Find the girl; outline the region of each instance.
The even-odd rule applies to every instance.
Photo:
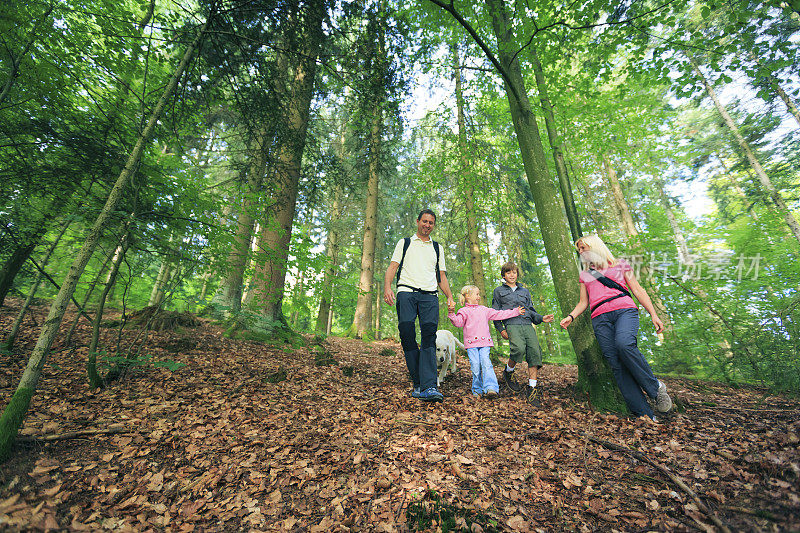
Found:
[[[517,316],[525,312],[522,307],[505,310],[497,310],[480,305],[480,292],[478,288],[470,285],[463,287],[459,296],[459,301],[464,306],[454,315],[454,305],[449,308],[448,317],[455,327],[464,328],[464,344],[470,363],[472,375],[472,393],[477,396],[484,395],[488,398],[495,398],[499,390],[497,379],[489,356],[490,348],[493,344],[488,325],[488,320],[502,320]]]
[[[644,394],[654,399],[656,410],[663,413],[671,410],[672,404],[665,385],[656,379],[649,365],[637,347],[637,337],[639,326],[638,308],[631,297],[631,292],[649,313],[657,333],[662,333],[664,325],[657,315],[649,296],[636,279],[629,264],[623,260],[616,260],[599,236],[590,235],[579,238],[575,244],[584,267],[579,276],[580,286],[580,299],[571,313],[559,323],[565,329],[590,305],[592,325],[603,354],[612,369],[616,382],[629,409],[637,416],[645,416],[655,421],[652,410]]]

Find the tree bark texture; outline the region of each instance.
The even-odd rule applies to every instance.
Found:
[[[564,315],[570,312],[579,298],[578,270],[572,244],[567,233],[568,223],[556,190],[547,170],[546,159],[538,128],[525,87],[520,64],[512,55],[517,48],[505,4],[500,0],[488,0],[487,4],[492,13],[493,28],[497,39],[499,61],[506,74],[504,78],[514,127],[535,206],[550,268],[561,310]],[[603,357],[593,333],[587,312],[579,317],[568,330],[578,360],[579,376],[578,387],[587,392],[594,405],[602,409],[624,411],[625,407],[610,370]]]
[[[0,418],[0,462],[4,461],[9,455],[20,426],[26,414],[32,397],[35,391],[49,350],[57,333],[67,306],[81,276],[106,226],[119,202],[149,140],[157,123],[205,34],[213,15],[212,12],[196,36],[188,46],[130,153],[124,167],[109,193],[106,203],[88,233],[81,248],[70,268],[52,305],[16,390]]]
[[[253,300],[250,305],[271,322],[285,322],[282,311],[282,304],[291,232],[295,214],[300,174],[316,71],[316,61],[323,37],[322,22],[325,10],[325,2],[321,0],[310,0],[303,6],[306,12],[302,22],[302,31],[300,35],[301,53],[296,56],[291,69],[292,74],[284,109],[285,130],[279,141],[275,151],[275,170],[273,175],[276,201],[274,216],[264,223],[260,237],[253,283]]]

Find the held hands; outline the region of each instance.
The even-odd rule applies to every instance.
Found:
[[[455,311],[455,303],[453,300],[449,299],[448,300],[447,306],[449,314],[450,313],[454,313]]]
[[[506,339],[507,340],[509,338],[507,330],[502,330],[500,334],[501,334],[502,338]]]

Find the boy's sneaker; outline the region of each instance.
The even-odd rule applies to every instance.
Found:
[[[414,388],[411,393],[411,397],[414,398],[419,398],[421,392],[419,388]]]
[[[423,401],[432,402],[443,402],[443,395],[434,387],[429,388],[420,392],[418,398]]]
[[[665,384],[659,380],[659,385],[655,402],[655,409],[661,413],[665,413],[669,411],[672,407],[672,401],[668,393]]]
[[[535,407],[541,407],[541,387],[531,387],[530,385],[526,385],[525,393],[525,397],[527,402]]]
[[[487,399],[493,399],[497,398],[498,394],[496,391],[490,391],[492,390],[488,391],[487,391],[484,396]]]
[[[514,376],[514,372],[510,372],[504,369],[503,372],[503,381],[507,387],[511,390],[515,392],[520,392],[522,388],[521,385],[516,382]]]

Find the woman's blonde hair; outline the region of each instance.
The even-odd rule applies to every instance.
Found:
[[[616,265],[618,262],[603,241],[596,234],[591,234],[579,238],[575,243],[576,250],[581,242],[596,256],[592,261],[597,269],[604,269]],[[588,270],[589,264],[583,261],[583,266],[584,270]]]
[[[459,304],[464,305],[466,301],[466,295],[473,291],[479,291],[479,287],[472,285],[465,285],[461,290],[459,296]]]

